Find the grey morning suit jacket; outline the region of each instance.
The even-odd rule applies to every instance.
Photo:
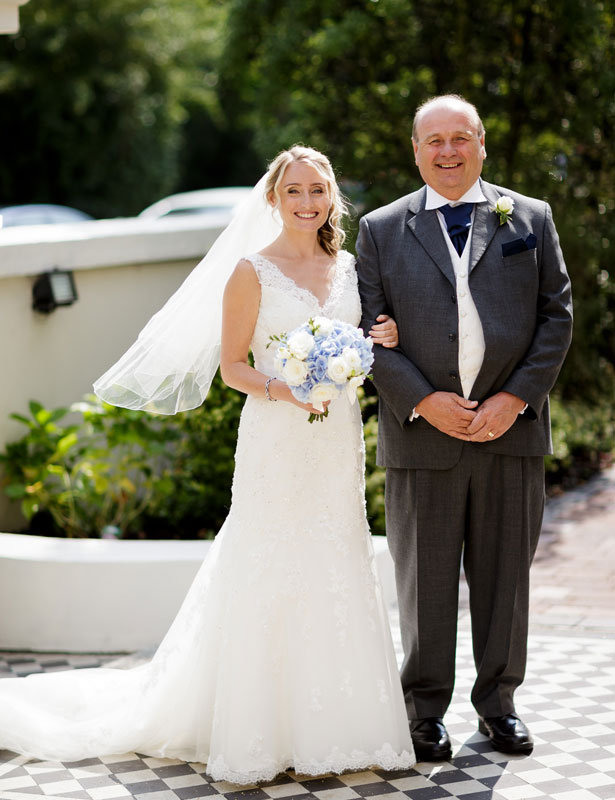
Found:
[[[380,397],[379,414],[378,465],[389,467],[415,469],[449,469],[457,463],[464,446],[479,447],[496,454],[538,456],[551,452],[548,396],[561,367],[571,339],[572,315],[570,284],[550,209],[547,203],[480,181],[486,201],[476,206],[472,233],[469,287],[483,327],[485,343],[484,361],[469,398],[480,401],[499,391],[508,391],[528,403],[528,408],[503,436],[491,442],[469,444],[440,432],[420,417],[409,423],[409,415],[424,396],[438,389],[462,394],[458,362],[458,317],[455,274],[435,209],[425,211],[425,187],[361,218],[357,247],[359,284],[363,311],[362,325],[367,332],[379,314],[388,313],[398,322],[399,346],[394,350],[375,347],[374,379]],[[501,225],[497,214],[489,209],[502,194],[515,200],[511,221]]]

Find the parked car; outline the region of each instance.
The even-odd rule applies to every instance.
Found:
[[[173,215],[204,214],[216,215],[222,217],[227,216],[227,222],[231,218],[234,210],[241,201],[250,194],[252,187],[225,187],[192,191],[175,194],[162,199],[144,209],[139,215],[140,218],[151,219],[159,219]]]
[[[52,204],[25,204],[0,207],[0,213],[3,227],[46,224],[67,223],[85,221],[94,219],[89,214],[67,206]]]

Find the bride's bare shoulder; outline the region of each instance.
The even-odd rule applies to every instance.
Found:
[[[239,260],[230,276],[226,286],[226,293],[233,292],[244,292],[253,290],[260,291],[260,285],[255,267],[249,257],[244,257]]]
[[[256,278],[257,272],[253,257],[247,256],[240,259],[237,263],[233,272],[243,276]]]

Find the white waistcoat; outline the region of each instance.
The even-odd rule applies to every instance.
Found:
[[[469,289],[470,260],[472,228],[469,233],[465,248],[461,256],[457,252],[448,234],[443,215],[439,211],[438,216],[449,252],[456,277],[456,287],[458,315],[459,372],[463,396],[468,398],[483,362],[485,347],[484,336],[481,322]]]

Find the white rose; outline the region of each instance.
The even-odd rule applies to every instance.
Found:
[[[290,386],[298,386],[302,384],[306,378],[308,373],[308,367],[304,362],[295,358],[291,358],[286,361],[286,363],[282,369],[282,375],[286,381]]]
[[[507,196],[501,196],[496,203],[496,211],[508,214],[512,213],[514,206],[514,201],[511,197]]]
[[[328,361],[327,368],[327,376],[335,383],[344,383],[348,377],[351,370],[346,360],[343,356],[331,356]]]
[[[357,350],[351,347],[345,347],[342,352],[342,356],[347,364],[350,372],[358,372],[362,370],[361,358]]]
[[[280,345],[277,351],[277,358],[282,359],[287,359],[293,356],[287,346],[284,345]]]
[[[327,318],[319,316],[314,318],[313,321],[314,327],[317,328],[317,335],[328,336],[333,330],[334,326],[333,321]]]
[[[346,388],[347,396],[351,404],[354,404],[356,400],[357,390],[364,382],[366,376],[356,376],[349,379]]]
[[[288,339],[287,344],[288,349],[293,357],[300,360],[306,359],[314,346],[314,337],[307,331],[302,330],[295,333]]]
[[[310,395],[310,401],[315,408],[320,411],[324,410],[323,402],[335,399],[339,396],[339,390],[332,384],[318,384],[312,388]]]

